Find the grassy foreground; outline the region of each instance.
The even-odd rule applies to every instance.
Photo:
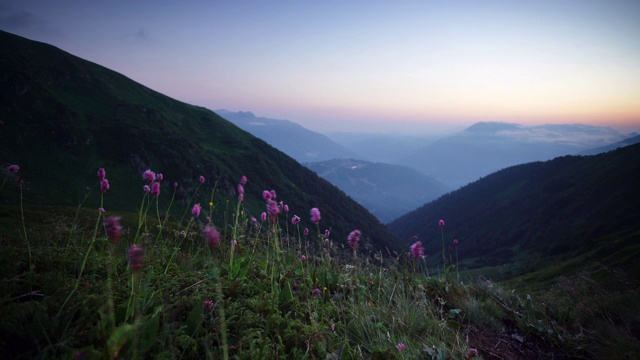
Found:
[[[454,259],[438,270],[426,267],[424,259],[409,252],[364,254],[358,251],[359,239],[334,239],[330,234],[331,220],[312,213],[313,221],[294,219],[294,213],[306,214],[310,209],[291,209],[275,202],[275,194],[265,196],[266,212],[257,220],[245,213],[241,197],[223,219],[207,219],[215,206],[215,193],[210,196],[195,191],[189,203],[178,206],[177,217],[173,208],[158,209],[157,197],[171,195],[153,193],[153,179],[141,194],[141,206],[139,214],[115,214],[101,209],[4,206],[0,208],[2,280],[0,284],[0,353],[12,359],[54,358],[77,359],[132,358],[185,359],[469,359],[566,358],[628,355],[639,349],[636,342],[613,324],[617,345],[606,335],[590,333],[588,325],[576,322],[581,315],[563,306],[576,294],[557,292],[557,304],[507,290],[481,277],[460,281],[464,274],[457,274]],[[7,182],[0,191],[22,191],[20,183]],[[108,189],[95,190],[103,203],[108,203]]]

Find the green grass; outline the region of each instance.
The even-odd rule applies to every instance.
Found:
[[[422,260],[409,259],[407,255],[353,253],[334,243],[318,251],[318,235],[313,229],[307,238],[281,216],[277,222],[252,224],[242,207],[236,223],[236,201],[224,206],[224,238],[218,247],[207,248],[200,230],[205,226],[203,215],[193,220],[188,210],[193,202],[207,203],[208,197],[196,192],[191,204],[181,205],[189,216],[158,223],[154,201],[142,201],[148,217],[127,213],[101,215],[94,209],[31,205],[25,208],[24,226],[19,206],[0,206],[0,270],[3,276],[0,286],[0,351],[11,358],[131,358],[338,359],[465,358],[470,348],[478,348],[478,358],[492,358],[497,348],[504,357],[550,354],[557,357],[617,357],[632,354],[639,349],[635,335],[637,286],[613,293],[625,283],[605,288],[592,278],[600,275],[597,267],[572,278],[564,278],[544,290],[527,295],[520,283],[518,292],[499,285],[485,283],[482,271],[461,273],[462,282],[458,282],[453,268],[444,275],[428,276]],[[111,215],[122,216],[123,235],[118,243],[109,242],[101,219]],[[126,259],[127,249],[134,243],[144,248],[143,269],[134,275]],[[549,275],[531,273],[520,282],[543,284],[572,264],[568,261],[548,269]],[[235,232],[238,243],[231,260],[231,242]],[[321,228],[330,228],[331,219],[322,218]],[[401,353],[396,346],[402,342],[405,346]],[[161,219],[168,209],[162,206]],[[524,349],[518,337],[528,344]]]

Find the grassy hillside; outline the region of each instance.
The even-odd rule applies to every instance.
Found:
[[[365,242],[373,248],[394,247],[394,237],[366,210],[334,187],[289,157],[206,109],[181,103],[134,82],[118,73],[76,57],[51,46],[0,31],[0,164],[20,164],[24,183],[24,204],[51,204],[75,206],[82,201],[86,193],[95,183],[95,174],[99,167],[107,168],[111,188],[104,207],[110,210],[136,211],[142,190],[141,173],[148,169],[164,174],[161,192],[174,192],[173,184],[177,183],[176,202],[186,204],[197,187],[199,193],[191,200],[205,204],[212,200],[215,204],[214,221],[220,223],[225,214],[227,201],[237,198],[236,185],[242,175],[249,177],[245,202],[246,211],[258,218],[265,209],[261,194],[263,190],[276,190],[279,201],[285,202],[291,210],[290,216],[297,213],[309,227],[309,208],[319,207],[325,216],[334,216],[332,228],[335,239],[345,242],[349,232],[356,228],[368,229]],[[15,203],[17,191],[0,192],[0,203]],[[100,198],[94,194],[83,205],[97,209]],[[203,175],[207,181],[201,186],[196,179]],[[161,205],[167,207],[170,196]]]
[[[465,264],[469,268],[507,264],[513,262],[533,262],[537,259],[563,255],[590,250],[599,241],[616,233],[640,229],[640,186],[635,178],[640,171],[640,145],[633,145],[600,155],[583,157],[577,156],[567,156],[544,162],[538,162],[511,167],[495,173],[446,195],[406,215],[390,224],[389,228],[404,240],[416,235],[424,241],[429,255],[436,255],[441,248],[441,230],[438,225],[439,218],[446,221],[445,231],[447,239],[460,239],[459,254],[466,258],[473,258],[474,262]]]

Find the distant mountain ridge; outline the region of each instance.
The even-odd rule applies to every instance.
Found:
[[[0,31],[0,164],[19,164],[24,181],[24,204],[77,205],[96,180],[96,169],[105,167],[111,187],[104,197],[104,208],[111,213],[115,211],[137,211],[144,193],[141,175],[147,168],[164,174],[161,186],[161,207],[166,207],[177,183],[174,208],[184,207],[197,189],[196,201],[206,204],[213,201],[213,221],[219,224],[226,216],[225,202],[237,203],[236,185],[243,174],[248,177],[244,207],[246,213],[259,218],[265,207],[261,191],[275,189],[279,199],[289,206],[291,213],[281,215],[281,221],[289,221],[284,217],[296,214],[302,218],[301,226],[315,228],[308,217],[309,209],[316,206],[322,213],[321,227],[331,228],[336,241],[345,243],[348,233],[357,228],[363,231],[363,245],[378,249],[397,247],[396,238],[369,212],[329,183],[288,156],[209,110],[177,101],[143,86],[113,71],[72,55],[52,46]],[[11,181],[0,194],[0,203],[16,204],[18,192]],[[101,205],[99,192],[95,191],[84,206],[97,208]],[[202,175],[206,180],[201,186],[197,179]]]
[[[434,199],[450,190],[447,186],[413,169],[397,165],[384,164],[350,159],[336,159],[327,161],[303,164],[342,190],[365,207],[383,222],[388,222]]]
[[[622,140],[626,136],[610,128],[577,124],[557,125],[525,126],[511,123],[491,122],[477,123],[458,133],[437,140],[398,159],[396,163],[412,167],[453,187],[460,187],[498,170],[511,166],[530,162],[548,160],[558,156],[577,154],[584,150]]]
[[[261,139],[292,157],[300,162],[307,162],[328,160],[336,158],[346,158],[353,157],[354,153],[350,151],[343,146],[333,141],[326,136],[316,132],[309,130],[294,122],[287,120],[280,120],[261,117],[256,117],[253,113],[248,111],[232,112],[225,110],[215,110],[219,115],[233,123],[237,126],[246,131]]]

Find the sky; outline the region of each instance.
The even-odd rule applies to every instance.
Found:
[[[500,121],[532,125],[554,123],[578,123],[609,126],[629,130],[640,129],[640,1],[601,0],[549,1],[384,1],[312,0],[280,1],[188,1],[141,0],[131,1],[0,0],[0,29],[51,45],[116,71],[152,89],[189,104],[232,111],[250,111],[259,116],[293,121],[318,132],[424,132],[463,128],[479,121]]]

